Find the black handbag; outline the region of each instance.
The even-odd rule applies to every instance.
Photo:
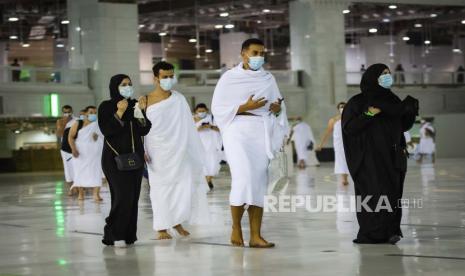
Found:
[[[119,154],[110,144],[106,139],[107,144],[110,148],[116,154],[115,158],[114,158],[117,165],[118,170],[122,171],[126,171],[137,170],[143,167],[143,163],[141,159],[137,153],[135,152],[134,139],[132,121],[130,123],[131,132],[132,144],[132,153],[124,154]]]
[[[310,141],[309,145],[307,146],[307,150],[310,151],[312,151],[314,147],[314,145],[313,141]]]

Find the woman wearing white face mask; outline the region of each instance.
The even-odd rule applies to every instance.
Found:
[[[124,247],[128,244],[133,244],[136,240],[138,209],[138,203],[142,180],[144,152],[142,139],[150,130],[151,124],[145,115],[145,98],[141,97],[138,102],[145,120],[140,120],[134,117],[133,109],[137,101],[131,98],[133,94],[132,82],[128,75],[118,74],[111,78],[109,86],[111,99],[101,103],[98,112],[98,123],[101,131],[105,137],[105,142],[102,155],[102,165],[103,171],[108,181],[111,195],[111,209],[107,218],[102,242],[107,245],[114,245],[118,247]],[[115,158],[122,155],[135,154],[142,165],[130,170],[122,170]]]
[[[349,185],[348,175],[349,177],[349,171],[347,167],[344,150],[342,137],[342,133],[341,118],[344,107],[346,103],[341,101],[337,106],[339,114],[330,119],[328,123],[328,126],[324,134],[320,144],[317,149],[317,151],[321,151],[325,144],[331,133],[333,134],[333,144],[335,156],[335,162],[334,173],[341,176],[341,180],[343,185]]]
[[[207,182],[209,186],[210,190],[212,190],[214,186],[213,185],[212,180],[214,176],[218,175],[220,169],[221,153],[222,144],[221,137],[219,133],[219,129],[214,123],[213,116],[207,111],[209,111],[207,107],[204,103],[200,103],[195,107],[195,111],[194,120],[199,133],[199,135],[205,150],[205,157],[204,155],[205,162],[204,173],[205,173]]]

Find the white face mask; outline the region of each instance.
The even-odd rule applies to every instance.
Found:
[[[168,78],[160,79],[160,87],[165,91],[170,91],[176,82],[175,78],[174,77],[172,78]]]
[[[119,91],[122,96],[127,99],[133,96],[134,92],[133,87],[129,85],[127,86],[119,86]]]
[[[197,115],[199,118],[203,119],[207,116],[207,112],[198,112]]]

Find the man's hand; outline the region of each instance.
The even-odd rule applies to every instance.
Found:
[[[96,141],[98,140],[98,134],[97,133],[93,133],[92,136],[93,140]]]
[[[376,115],[382,111],[378,108],[377,108],[370,106],[368,109],[369,112],[375,115]]]
[[[151,159],[149,155],[146,153],[144,153],[144,158],[146,162],[147,163],[151,163]]]
[[[79,153],[77,149],[76,150],[72,150],[72,154],[74,158],[78,158],[79,157]]]
[[[282,99],[278,99],[277,101],[272,103],[270,106],[269,112],[270,111],[276,114],[277,112],[278,114],[281,110],[281,102],[284,100]]]
[[[268,101],[264,97],[258,98],[260,99],[254,100],[253,97],[255,95],[251,95],[248,99],[248,100],[245,104],[245,111],[253,110],[258,109],[266,105]]]

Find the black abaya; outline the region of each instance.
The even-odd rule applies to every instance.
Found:
[[[111,195],[111,209],[109,215],[106,219],[106,224],[104,230],[104,236],[102,242],[107,245],[113,245],[114,241],[123,240],[128,244],[134,243],[137,239],[136,233],[137,229],[138,203],[140,193],[143,169],[128,171],[119,171],[114,159],[116,155],[105,142],[102,155],[102,169],[108,181]],[[135,151],[143,161],[144,159],[144,151],[142,137],[148,133],[151,127],[151,123],[146,117],[145,112],[143,112],[145,119],[142,121],[133,117],[133,110],[136,100],[128,99],[128,106],[121,120],[116,116],[117,108],[117,103],[124,98],[119,94],[118,87],[122,80],[129,77],[125,75],[117,75],[111,78],[110,87],[111,99],[101,103],[98,112],[98,121],[100,129],[105,138],[118,153],[122,154],[132,152],[132,144],[130,122],[132,122],[134,135]]]
[[[381,64],[376,64],[369,67],[363,76],[361,85],[362,93],[351,98],[344,109],[342,117],[343,139],[347,163],[350,172],[355,184],[355,193],[359,202],[371,196],[367,204],[373,212],[361,208],[357,210],[357,218],[360,228],[355,241],[359,243],[385,243],[392,237],[396,235],[402,237],[400,226],[402,211],[400,207],[400,201],[402,197],[404,180],[407,167],[406,143],[403,133],[412,127],[418,112],[418,101],[409,96],[402,101],[388,89],[385,89],[378,85],[378,78],[387,67]],[[374,116],[366,115],[369,106],[380,108],[382,112]],[[391,211],[385,209],[375,213],[376,206],[390,207]]]

